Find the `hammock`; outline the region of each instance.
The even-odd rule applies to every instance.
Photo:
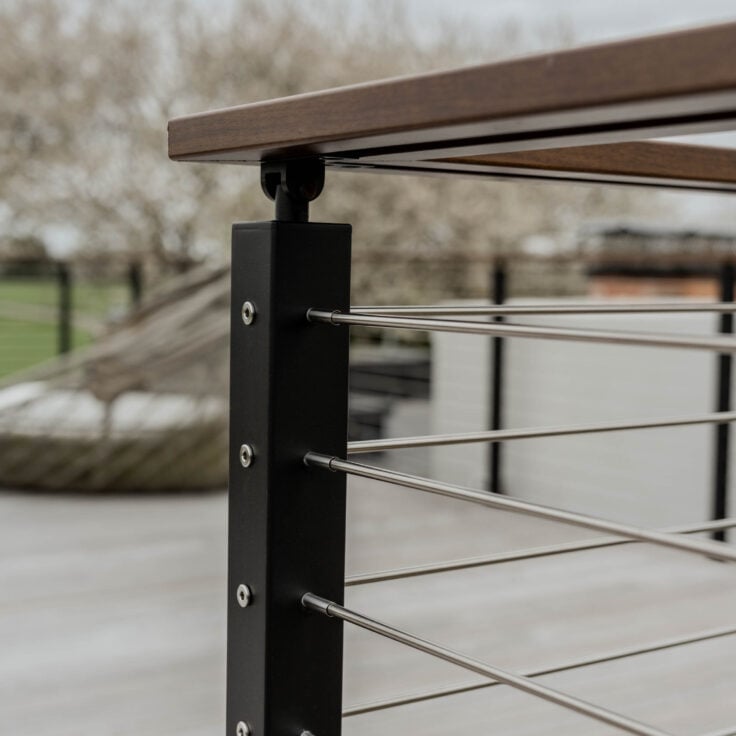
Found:
[[[228,390],[229,270],[200,269],[174,280],[89,348],[53,360],[13,378],[0,387],[0,487],[48,490],[142,492],[197,490],[224,487],[227,481],[227,394]]]

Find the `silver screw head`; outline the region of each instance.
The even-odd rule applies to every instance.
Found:
[[[247,326],[251,325],[255,321],[256,312],[255,305],[250,301],[245,301],[241,308],[241,316],[244,324]]]
[[[240,584],[237,589],[236,595],[239,605],[243,608],[247,607],[251,603],[252,599],[252,592],[248,585]]]
[[[254,460],[254,452],[252,447],[248,444],[242,444],[239,451],[239,459],[242,467],[247,468],[251,466]]]
[[[251,730],[248,724],[243,721],[239,721],[236,727],[236,732],[237,736],[251,736]]]

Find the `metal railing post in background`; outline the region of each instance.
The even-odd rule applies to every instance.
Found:
[[[65,354],[71,351],[72,347],[72,283],[71,273],[68,264],[60,261],[57,265],[58,301],[58,354]]]
[[[492,430],[498,430],[502,428],[503,396],[504,343],[504,337],[493,337],[491,345],[491,380],[490,413],[490,426]],[[498,442],[490,444],[489,453],[489,491],[496,493],[503,493],[502,474],[502,443]],[[495,260],[491,276],[493,304],[502,305],[506,302],[506,292],[507,268],[504,260]],[[503,317],[497,316],[492,319],[497,322],[503,322]]]
[[[306,312],[315,305],[349,311],[351,229],[349,225],[307,223],[308,202],[320,193],[324,175],[322,163],[309,160],[262,165],[262,187],[276,202],[276,221],[233,225],[232,249],[229,529],[228,555],[227,736],[300,736],[304,731],[320,736],[336,736],[340,733],[342,689],[342,630],[331,621],[306,614],[299,601],[308,590],[327,591],[341,601],[344,587],[345,508],[345,475],[306,467],[303,458],[309,449],[327,447],[339,457],[346,453],[349,331],[307,321]]]
[[[730,448],[730,423],[715,426],[715,450],[713,480],[712,518],[719,519],[727,516],[728,508],[729,456]],[[732,354],[719,354],[717,360],[716,411],[729,411],[731,406],[732,362]],[[733,302],[735,273],[734,265],[729,261],[722,265],[720,272],[720,302]],[[733,313],[725,312],[719,316],[719,333],[724,334],[733,334]],[[713,538],[720,541],[726,541],[727,533],[724,529],[713,532]]]
[[[141,305],[143,290],[143,281],[142,264],[138,261],[131,261],[128,267],[128,281],[131,307],[135,309]]]

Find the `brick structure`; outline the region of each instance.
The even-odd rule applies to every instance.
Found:
[[[691,298],[704,300],[717,299],[719,292],[719,272],[724,263],[736,261],[736,233],[718,232],[704,232],[623,225],[611,225],[586,229],[581,237],[581,248],[588,264],[588,293],[592,298],[642,297]]]

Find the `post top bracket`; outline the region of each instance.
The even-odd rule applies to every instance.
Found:
[[[283,221],[306,222],[308,218],[308,210],[309,202],[317,198],[322,191],[324,185],[325,171],[324,161],[318,158],[297,159],[261,162],[261,187],[266,196],[275,202],[275,219]]]

